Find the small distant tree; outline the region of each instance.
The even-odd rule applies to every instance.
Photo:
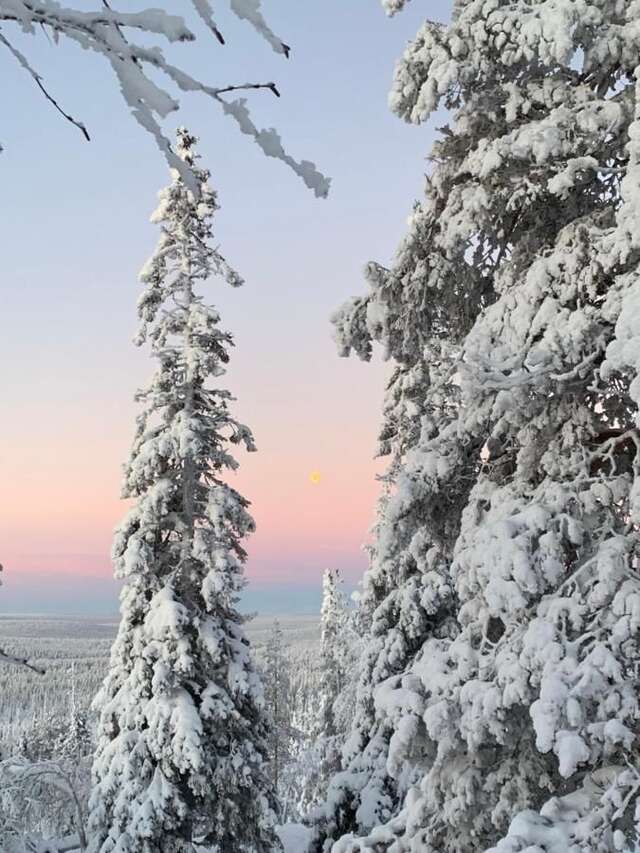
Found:
[[[23,758],[33,762],[53,760],[57,757],[57,747],[68,728],[68,720],[61,714],[44,704],[42,708],[22,730],[19,738],[17,739],[15,753]]]
[[[91,732],[86,712],[74,706],[70,713],[67,725],[61,734],[56,745],[56,752],[61,760],[72,763],[77,766],[90,755],[93,746]]]
[[[125,474],[124,495],[135,503],[116,533],[113,551],[117,575],[124,579],[119,633],[112,650],[109,672],[95,704],[100,713],[89,824],[91,853],[138,853],[191,851],[194,844],[247,853],[270,853],[281,848],[273,829],[276,801],[266,773],[267,727],[262,686],[253,664],[237,602],[243,585],[244,537],[255,528],[245,499],[225,481],[225,472],[237,468],[229,444],[255,449],[251,431],[230,416],[231,394],[214,384],[229,360],[230,334],[219,329],[220,314],[198,293],[198,287],[215,274],[234,287],[242,281],[213,246],[212,217],[218,205],[206,171],[198,168],[194,137],[182,128],[178,133],[177,153],[197,178],[199,191],[193,194],[176,171],[152,219],[162,227],[158,248],[140,274],[145,287],[137,308],[141,322],[138,345],[148,340],[158,367],[148,387],[137,396],[144,405]]]
[[[291,703],[289,666],[282,628],[277,618],[274,622],[266,647],[264,673],[266,705],[271,725],[269,738],[270,774],[274,788],[279,795],[281,791],[283,769],[291,758],[291,741],[293,736],[291,714],[292,710]]]
[[[323,597],[321,611],[321,660],[322,688],[320,722],[320,735],[325,738],[333,738],[338,732],[335,716],[335,702],[343,689],[346,681],[345,662],[344,633],[349,619],[345,598],[341,588],[342,582],[339,571],[328,569],[323,576]]]
[[[355,673],[359,652],[359,641],[355,628],[355,610],[349,606],[342,588],[343,582],[338,570],[326,570],[323,576],[323,596],[321,610],[321,638],[319,659],[311,673],[313,684],[313,703],[311,727],[306,731],[296,757],[296,761],[301,779],[298,807],[298,817],[307,818],[311,809],[325,798],[329,780],[341,767],[341,749],[353,716],[355,701]]]
[[[77,682],[75,662],[71,665],[71,697],[68,718],[57,740],[55,747],[56,757],[63,761],[72,765],[76,772],[80,772],[84,763],[93,750],[93,737],[86,709],[80,707],[77,698]]]
[[[315,802],[316,781],[319,773],[319,743],[318,734],[319,712],[318,701],[321,691],[321,674],[316,645],[306,649],[289,649],[287,653],[289,701],[288,715],[291,734],[288,744],[287,764],[283,767],[280,776],[279,798],[281,803],[281,822],[297,822],[304,818],[311,804]]]

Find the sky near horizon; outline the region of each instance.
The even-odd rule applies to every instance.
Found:
[[[251,502],[258,529],[249,542],[247,607],[264,612],[293,613],[316,609],[323,568],[338,567],[353,587],[367,565],[362,547],[372,524],[380,463],[372,461],[383,394],[385,365],[337,357],[328,317],[346,299],[365,290],[361,270],[367,260],[389,263],[415,198],[419,198],[437,120],[418,128],[405,125],[388,111],[387,96],[394,63],[425,14],[446,20],[450,0],[411,4],[403,14],[387,20],[377,0],[308,0],[304,3],[264,0],[264,11],[275,31],[294,49],[290,61],[273,54],[245,23],[226,19],[227,48],[222,48],[188,15],[197,43],[166,47],[166,55],[197,77],[216,85],[253,80],[276,80],[282,99],[260,92],[248,96],[257,125],[278,128],[290,154],[313,161],[333,179],[329,200],[317,200],[282,163],[266,158],[205,96],[182,97],[182,109],[163,123],[168,133],[183,123],[201,138],[200,150],[222,204],[215,231],[224,254],[245,278],[245,287],[232,291],[216,280],[206,295],[218,308],[236,343],[226,382],[237,398],[234,412],[253,429],[259,453],[243,456],[233,483]],[[148,353],[133,346],[138,271],[155,246],[158,230],[148,222],[159,189],[169,181],[166,166],[152,139],[130,117],[105,62],[66,43],[55,47],[41,34],[20,41],[63,107],[85,122],[93,138],[90,145],[52,109],[8,53],[0,56],[6,94],[0,161],[4,200],[0,206],[2,294],[0,368],[3,403],[0,425],[0,560],[4,565],[0,612],[113,613],[117,606],[109,556],[112,530],[126,509],[119,497],[121,473],[132,435],[136,410],[132,395],[151,373]],[[127,3],[131,9],[172,3]]]

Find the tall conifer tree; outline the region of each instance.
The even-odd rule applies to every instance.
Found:
[[[350,832],[362,833],[398,814],[409,786],[418,779],[423,758],[422,722],[417,711],[421,700],[412,693],[420,687],[409,671],[427,638],[451,635],[456,601],[448,571],[474,466],[474,449],[457,440],[459,393],[456,374],[461,343],[485,300],[486,280],[482,272],[468,265],[461,271],[456,286],[450,287],[452,271],[464,260],[465,246],[446,253],[436,244],[446,226],[442,217],[447,189],[454,183],[458,162],[452,161],[426,182],[425,199],[413,209],[409,230],[389,269],[372,262],[365,271],[369,294],[348,301],[334,316],[335,334],[341,355],[353,352],[368,362],[376,343],[394,366],[386,391],[378,454],[389,459],[372,539],[357,620],[364,635],[358,669],[355,715],[343,748],[342,769],[330,782],[327,801],[316,817],[317,849],[327,849],[330,841]]]
[[[421,308],[469,325],[460,337],[445,330],[445,340],[460,347],[451,364],[452,419],[436,441],[424,426],[395,483],[399,496],[445,480],[455,458],[468,460],[457,472],[466,483],[451,506],[439,496],[453,536],[444,556],[452,607],[444,629],[429,629],[400,677],[392,676],[371,691],[374,721],[391,729],[384,770],[397,781],[411,742],[410,768],[417,779],[402,802],[389,801],[387,817],[365,831],[362,820],[349,835],[330,830],[334,853],[392,850],[396,853],[520,853],[526,851],[609,853],[638,849],[638,758],[640,589],[638,535],[640,357],[638,267],[640,261],[639,148],[640,128],[639,3],[604,0],[455,0],[450,26],[426,21],[398,64],[391,99],[393,109],[409,122],[422,123],[440,105],[451,110],[451,121],[434,147],[426,203],[438,215],[415,245],[413,271],[389,299],[390,315],[417,318],[430,350],[437,336],[420,315]],[[422,524],[424,546],[437,539],[438,521],[432,513]],[[385,328],[389,315],[368,311],[366,329]],[[430,287],[429,276],[440,262],[442,286]],[[389,12],[400,11],[403,0],[386,0]]]
[[[274,800],[264,769],[266,732],[262,687],[254,668],[236,600],[243,585],[243,538],[255,528],[245,499],[226,482],[225,473],[236,468],[229,443],[255,449],[251,432],[229,413],[230,393],[216,385],[228,362],[232,336],[219,328],[220,317],[198,290],[214,275],[237,287],[242,281],[213,246],[212,218],[218,206],[207,172],[197,167],[194,137],[181,128],[176,151],[197,178],[200,196],[196,197],[176,170],[152,219],[162,228],[158,247],[140,275],[145,288],[137,306],[141,324],[137,344],[149,343],[158,367],[148,387],[137,395],[143,406],[125,475],[124,496],[135,502],[116,534],[113,552],[117,576],[123,578],[120,630],[112,650],[109,672],[97,701],[100,719],[90,811],[90,849],[95,853],[187,853],[198,843],[240,853],[270,853],[281,848],[273,832]]]

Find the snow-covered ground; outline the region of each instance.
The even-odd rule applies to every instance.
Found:
[[[62,639],[66,641],[76,639],[81,640],[114,639],[117,629],[119,617],[90,617],[38,615],[0,615],[0,640]],[[289,615],[267,616],[258,615],[247,623],[246,629],[252,644],[264,644],[276,618],[280,624],[288,643],[314,644],[318,638],[319,615]]]
[[[278,835],[284,846],[284,853],[305,853],[311,840],[311,832],[309,828],[301,824],[295,824],[291,823],[277,828]]]
[[[39,675],[23,668],[5,666],[0,668],[0,746],[4,740],[14,740],[24,725],[29,726],[35,715],[45,710],[54,715],[68,710],[71,681],[75,681],[77,699],[82,707],[88,707],[104,676],[111,644],[116,632],[118,623],[116,618],[93,618],[38,616],[0,616],[0,645],[9,652],[37,661],[45,670],[45,675]],[[285,644],[300,651],[319,643],[319,618],[315,616],[285,616],[277,617],[283,631]],[[265,645],[275,617],[258,616],[247,624],[247,632],[259,658]]]

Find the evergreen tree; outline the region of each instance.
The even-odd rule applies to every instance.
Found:
[[[319,737],[332,742],[339,732],[339,723],[336,719],[336,711],[335,704],[339,696],[344,689],[347,676],[345,643],[349,617],[344,594],[341,588],[342,582],[339,571],[328,569],[323,574],[323,593],[321,609],[321,644],[320,649],[321,685],[322,692],[320,703]]]
[[[319,679],[320,700],[317,707],[313,738],[313,760],[303,794],[303,803],[307,812],[312,805],[317,805],[325,798],[329,781],[342,767],[341,748],[352,721],[355,701],[355,681],[354,677],[359,648],[359,640],[354,627],[354,611],[349,608],[342,587],[343,582],[338,570],[328,570],[323,574],[323,594],[321,610],[321,633]]]
[[[319,784],[327,785],[326,773],[321,784],[321,742],[319,724],[320,712],[318,698],[322,691],[322,672],[316,645],[303,650],[291,649],[289,655],[289,680],[291,700],[291,760],[285,770],[284,789],[281,798],[283,807],[282,821],[299,821],[305,818],[312,806],[316,806],[319,801]]]
[[[66,727],[61,733],[55,748],[55,754],[61,761],[71,764],[76,764],[91,755],[93,744],[87,716],[80,708],[73,707],[70,712]]]
[[[70,772],[74,775],[80,771],[87,758],[91,756],[93,748],[93,741],[89,721],[84,710],[79,707],[77,699],[77,688],[76,665],[72,661],[71,670],[71,698],[69,712],[66,724],[61,730],[54,747],[54,757],[69,767]]]
[[[446,632],[429,630],[403,675],[405,712],[392,723],[422,754],[413,765],[419,777],[402,804],[360,837],[344,835],[333,852],[391,850],[395,853],[523,853],[609,853],[635,850],[640,841],[638,756],[640,584],[638,573],[638,417],[640,360],[638,266],[640,259],[640,70],[638,58],[639,3],[553,0],[456,0],[450,26],[426,22],[397,67],[391,103],[401,117],[420,124],[442,103],[453,115],[434,148],[426,202],[439,208],[438,222],[422,236],[420,272],[391,300],[396,313],[406,298],[416,317],[421,303],[410,290],[437,257],[444,259],[445,286],[422,294],[451,317],[470,319],[464,335],[446,337],[462,346],[451,400],[459,399],[452,422],[457,447],[470,461],[463,470],[467,484],[449,512],[453,541],[446,554],[446,575],[453,592]],[[440,479],[452,458],[441,451],[425,466],[433,441],[424,425],[414,451],[408,453],[397,485]],[[423,523],[423,544],[435,539],[432,517]],[[379,695],[397,687],[392,681],[377,688],[375,707],[385,704]],[[397,776],[394,743],[386,766]],[[421,328],[433,341],[434,329],[426,323]],[[405,4],[387,0],[391,13]]]
[[[364,580],[357,616],[362,639],[354,713],[343,750],[343,770],[331,779],[326,804],[316,817],[317,849],[327,849],[330,840],[352,832],[365,832],[396,814],[425,759],[420,708],[422,688],[409,671],[428,637],[448,637],[454,629],[455,595],[448,570],[474,468],[474,447],[457,439],[459,388],[456,379],[461,342],[487,298],[486,275],[468,265],[461,267],[455,287],[449,286],[456,263],[465,263],[466,245],[445,252],[437,243],[447,223],[442,219],[447,190],[455,183],[459,161],[452,161],[426,182],[425,200],[414,208],[407,237],[401,244],[390,270],[372,262],[365,270],[370,293],[347,302],[333,317],[340,354],[354,353],[368,362],[375,342],[394,366],[385,398],[378,454],[389,458]]]
[[[290,750],[292,734],[291,715],[292,711],[290,689],[289,667],[282,628],[277,618],[274,623],[266,645],[264,676],[266,707],[270,722],[269,753],[269,766],[272,783],[275,791],[279,794],[281,790],[282,776],[283,769],[290,759]]]
[[[158,247],[140,275],[145,287],[137,308],[141,322],[138,345],[148,340],[158,366],[149,386],[137,396],[144,403],[125,476],[124,495],[135,503],[117,531],[113,551],[117,575],[124,579],[119,633],[112,650],[109,672],[96,702],[100,715],[89,823],[91,852],[174,853],[193,850],[195,843],[246,853],[265,853],[281,849],[273,831],[275,801],[264,770],[267,734],[262,686],[252,663],[237,601],[243,582],[243,538],[254,528],[246,500],[224,481],[225,472],[237,468],[228,443],[255,449],[250,431],[230,417],[230,393],[211,383],[223,374],[232,337],[219,328],[220,315],[198,294],[198,286],[216,274],[234,287],[242,282],[212,245],[212,217],[218,205],[208,182],[209,173],[197,167],[194,138],[183,128],[178,133],[177,153],[198,178],[199,195],[187,188],[176,171],[152,219],[162,227]]]
[[[59,757],[59,745],[64,737],[68,726],[68,721],[62,716],[49,707],[45,703],[39,713],[33,717],[28,728],[24,729],[16,743],[16,754],[32,762],[54,760]]]

